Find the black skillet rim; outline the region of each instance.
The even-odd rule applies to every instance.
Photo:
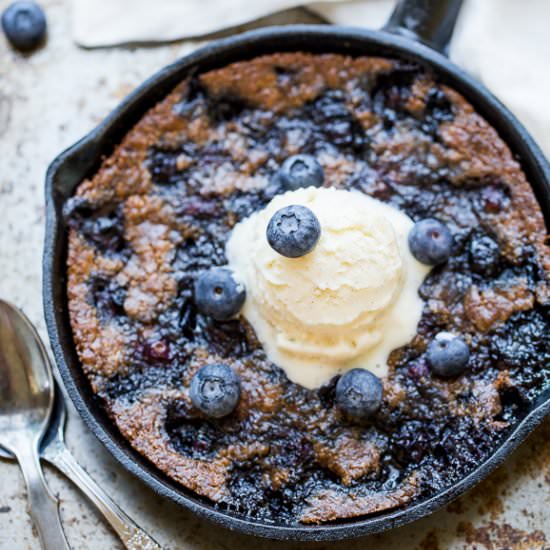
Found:
[[[384,531],[424,517],[445,505],[482,480],[505,459],[550,411],[550,391],[546,390],[501,443],[478,467],[456,483],[430,498],[400,509],[361,518],[314,526],[297,525],[280,525],[257,521],[220,509],[169,479],[129,446],[106,416],[87,384],[77,359],[68,318],[65,281],[66,235],[60,221],[60,211],[63,200],[70,195],[77,182],[97,168],[100,156],[114,145],[151,105],[163,97],[179,81],[193,71],[204,71],[236,61],[278,51],[300,51],[342,53],[352,55],[377,55],[412,60],[432,67],[441,80],[464,95],[497,131],[515,154],[532,185],[548,225],[550,221],[550,168],[542,152],[516,118],[484,87],[436,51],[410,39],[385,32],[335,26],[313,25],[290,25],[256,30],[214,42],[184,57],[153,75],[131,94],[96,128],[74,145],[59,155],[51,164],[46,174],[46,230],[43,260],[43,302],[48,331],[57,366],[69,395],[85,423],[121,465],[160,495],[168,498],[201,517],[238,532],[272,539],[304,541],[341,540]],[[59,182],[64,179],[74,180],[70,190],[62,189]]]

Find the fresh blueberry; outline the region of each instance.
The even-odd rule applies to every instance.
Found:
[[[471,240],[469,247],[469,257],[471,266],[473,271],[481,275],[490,276],[496,273],[498,266],[498,262],[500,255],[500,251],[499,246],[490,236],[484,235],[485,236],[475,237]]]
[[[320,238],[321,230],[319,221],[315,215],[309,208],[299,205],[290,205],[279,210],[273,215],[267,227],[266,233],[268,242],[273,249],[283,256],[291,258],[295,258],[303,256],[310,252],[315,246]]]
[[[381,407],[383,390],[381,381],[377,376],[367,370],[359,368],[354,368],[341,376],[337,383],[336,388],[335,403],[344,413],[353,418],[359,420],[366,418],[374,414]]]
[[[453,377],[458,375],[464,371],[467,365],[470,354],[468,346],[462,338],[445,332],[440,332],[429,345],[427,351],[427,359],[434,373],[442,377]]]
[[[241,385],[239,376],[228,366],[224,364],[210,364],[200,368],[197,373],[193,376],[190,387],[190,397],[194,405],[205,414],[211,417],[218,418],[228,415],[235,409],[240,397]]]
[[[215,267],[203,272],[198,278],[195,284],[194,292],[195,296],[195,302],[200,312],[213,318],[219,321],[227,320],[239,313],[245,301],[246,293],[244,286],[236,279],[233,272],[228,267]]]
[[[33,1],[15,1],[3,12],[1,20],[2,27],[8,40],[14,48],[23,51],[29,51],[34,49],[41,44],[44,39],[46,32],[46,19],[42,8]]]
[[[276,174],[275,179],[287,190],[296,190],[300,188],[311,187],[321,187],[324,180],[324,172],[322,167],[316,159],[309,155],[295,155],[286,159]]]
[[[451,249],[453,240],[450,232],[446,225],[437,220],[428,218],[420,221],[415,224],[409,234],[408,241],[410,250],[414,257],[422,263],[429,265],[438,265],[447,261],[451,254]]]

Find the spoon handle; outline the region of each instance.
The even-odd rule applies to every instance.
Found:
[[[29,511],[38,532],[43,550],[70,550],[69,546],[64,533],[59,514],[59,504],[57,498],[53,496],[45,481],[38,457],[36,447],[29,440],[28,448],[13,449],[16,455],[22,471],[27,488],[28,495]]]
[[[150,536],[133,522],[123,511],[88,474],[80,465],[64,444],[58,441],[53,445],[48,446],[42,456],[54,465],[84,493],[102,514],[120,538],[127,550],[162,550],[161,546]]]

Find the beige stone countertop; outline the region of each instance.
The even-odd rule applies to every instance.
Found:
[[[0,296],[14,302],[26,312],[46,340],[41,297],[41,260],[44,225],[44,175],[49,162],[60,152],[93,128],[136,86],[154,72],[197,47],[196,43],[185,42],[146,48],[121,48],[86,50],[75,47],[70,36],[70,6],[65,0],[42,0],[50,24],[47,45],[30,56],[23,56],[11,50],[0,32]],[[550,419],[539,427],[502,467],[476,488],[444,509],[423,520],[387,533],[341,543],[309,544],[270,542],[230,532],[198,519],[169,501],[161,499],[117,464],[84,425],[71,407],[67,438],[69,446],[82,465],[132,517],[168,548],[192,550],[264,549],[269,550],[306,548],[348,550],[374,548],[378,550],[511,549],[539,550],[550,547]],[[54,491],[60,495],[62,519],[73,549],[117,549],[122,547],[105,523],[71,484],[47,467],[46,475]],[[10,550],[40,548],[26,512],[25,488],[17,464],[0,460],[0,548]],[[300,9],[279,17],[278,21],[312,21],[312,16]],[[8,0],[0,0],[0,12],[9,4]]]

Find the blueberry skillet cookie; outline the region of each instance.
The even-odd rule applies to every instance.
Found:
[[[69,233],[68,298],[74,342],[90,387],[130,445],[176,482],[222,507],[266,522],[314,524],[390,510],[429,497],[465,475],[489,454],[549,382],[550,349],[550,258],[542,214],[525,176],[506,145],[465,99],[420,66],[390,59],[289,53],[259,57],[185,79],[135,125],[89,180],[83,181],[63,210]]]

